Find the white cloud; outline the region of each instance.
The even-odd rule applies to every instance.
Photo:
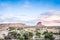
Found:
[[[43,20],[48,21],[59,20],[60,20],[60,16],[56,15],[52,15],[52,16],[42,18]]]
[[[46,15],[41,18],[41,20],[43,23],[44,24],[48,26],[60,26],[60,11],[54,11],[49,13],[54,13],[52,15],[48,16],[46,16]]]

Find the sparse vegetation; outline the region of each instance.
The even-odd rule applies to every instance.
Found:
[[[41,34],[42,35],[39,30],[36,29],[33,33],[33,31],[28,31],[30,30],[26,31],[22,29],[24,28],[19,28],[9,27],[9,31],[8,29],[9,32],[7,36],[4,36],[4,39],[0,39],[3,40],[9,40],[10,38],[10,40],[14,39],[19,40],[33,40],[34,35],[35,35],[37,39],[37,37],[40,38],[41,38]],[[43,32],[44,38],[46,40],[54,40],[55,39],[53,35],[53,34],[56,35],[56,34],[60,35],[60,33],[56,33],[48,32],[48,30],[47,30]],[[15,30],[17,31],[12,31]],[[19,31],[19,32],[18,33],[18,31]],[[34,34],[34,33],[35,33],[36,34]]]
[[[8,30],[11,31],[17,29],[14,27],[9,27]]]
[[[41,33],[37,30],[36,31],[36,36],[40,38]]]
[[[54,40],[53,33],[52,32],[48,32],[48,30],[47,30],[43,33],[45,40]]]

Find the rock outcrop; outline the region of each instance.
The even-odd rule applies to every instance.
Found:
[[[41,26],[45,26],[40,22],[39,22],[35,25],[40,27]]]
[[[6,23],[4,24],[0,24],[0,27],[16,27],[21,26],[21,27],[26,25],[22,23]]]

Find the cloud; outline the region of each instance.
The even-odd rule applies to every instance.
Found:
[[[51,11],[53,12],[49,11],[51,12],[47,12],[44,14],[45,13],[41,14],[40,18],[39,16],[34,16],[22,15],[24,16],[20,15],[9,14],[11,13],[8,14],[8,12],[6,16],[6,14],[2,15],[0,15],[0,23],[17,23],[15,22],[25,23],[29,25],[34,25],[38,22],[40,21],[44,24],[42,25],[51,26],[60,26],[60,12],[59,11],[55,12],[57,11]]]
[[[60,26],[60,12],[58,11],[52,11],[54,12],[49,12],[49,13],[44,15],[41,19],[41,20],[45,25],[50,26]],[[50,14],[52,15],[49,15]],[[47,15],[48,15],[48,16],[47,17]]]
[[[28,25],[32,25],[35,24],[35,22],[38,21],[36,20],[37,18],[36,17],[30,17],[30,16],[29,17],[28,16],[14,16],[14,15],[12,17],[4,17],[4,16],[2,16],[0,17],[0,23],[24,23]],[[35,20],[36,20],[36,21]]]
[[[10,23],[17,22],[29,24],[34,24],[35,23],[35,19],[37,22],[36,18],[37,20],[37,16],[35,16],[37,12],[32,11],[34,10],[24,8],[24,4],[26,7],[30,7],[29,1],[28,3],[23,4],[22,8],[19,7],[21,6],[17,7],[19,6],[15,6],[15,7],[9,4],[5,3],[1,3],[1,5],[0,6],[4,8],[1,10],[0,8],[0,23]],[[36,13],[34,15],[31,13]]]

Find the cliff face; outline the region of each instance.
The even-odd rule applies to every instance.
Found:
[[[21,23],[7,23],[3,24],[0,24],[0,27],[11,27],[14,26],[12,27],[21,26],[25,26],[25,24]]]
[[[43,23],[39,22],[35,25],[38,26],[45,26],[41,24]]]

